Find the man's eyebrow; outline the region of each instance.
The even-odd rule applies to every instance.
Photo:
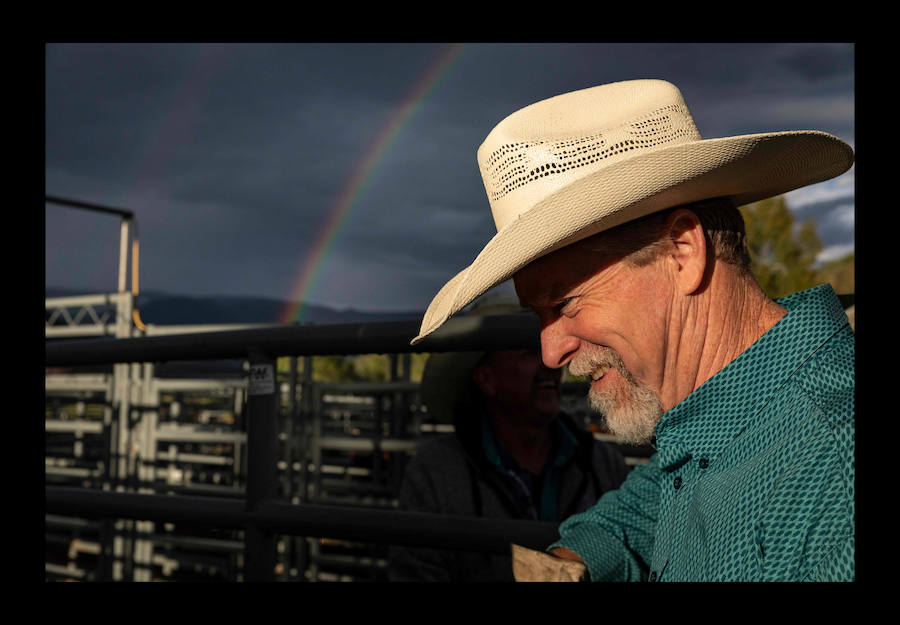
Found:
[[[559,302],[572,297],[568,294],[570,290],[563,284],[555,283],[550,285],[545,289],[531,298],[532,303],[528,303],[521,298],[519,298],[520,305],[526,308],[537,306],[539,307],[554,306]]]
[[[551,286],[549,293],[550,301],[554,303],[567,299],[571,299],[571,295],[572,289],[564,284],[556,283]]]

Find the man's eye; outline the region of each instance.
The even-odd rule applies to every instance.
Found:
[[[572,298],[565,298],[559,302],[556,306],[556,310],[558,314],[565,314],[566,309],[572,301]]]

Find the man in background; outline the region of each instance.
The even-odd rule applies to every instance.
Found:
[[[546,368],[537,349],[432,354],[425,368],[422,384],[423,402],[436,421],[454,424],[454,433],[423,442],[408,465],[399,498],[401,509],[452,515],[556,522],[592,506],[602,494],[619,486],[629,470],[622,456],[609,444],[593,440],[593,435],[560,410],[561,370]],[[511,556],[447,550],[394,548],[388,577],[394,581],[513,581]],[[514,303],[491,300],[480,303],[469,313],[475,315],[529,313]]]

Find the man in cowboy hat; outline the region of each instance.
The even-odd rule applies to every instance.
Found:
[[[431,354],[421,384],[422,401],[435,421],[454,424],[454,433],[424,441],[406,469],[399,499],[401,509],[453,515],[557,522],[592,506],[602,494],[620,486],[629,471],[622,455],[610,444],[599,441],[560,409],[561,370],[544,367],[538,349],[485,352],[455,352]],[[476,552],[394,548],[388,577],[393,581],[514,581],[510,557]],[[468,312],[469,316],[533,314],[503,295],[480,299]]]
[[[855,574],[854,467],[854,336],[834,291],[827,284],[774,301],[767,298],[750,273],[739,206],[838,176],[853,165],[853,150],[834,136],[815,131],[778,132],[702,140],[678,88],[661,80],[636,80],[600,86],[554,97],[517,111],[495,127],[478,151],[478,160],[498,232],[474,261],[439,291],[425,315],[417,343],[475,297],[511,277],[521,301],[540,315],[543,363],[593,377],[589,399],[604,415],[610,429],[628,441],[652,440],[657,450],[648,463],[633,470],[620,488],[603,496],[593,508],[562,523],[559,541],[542,553],[515,548],[516,579],[667,580],[852,580]]]

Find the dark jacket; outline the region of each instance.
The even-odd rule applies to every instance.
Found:
[[[439,437],[423,442],[407,466],[399,498],[400,508],[405,510],[493,518],[516,519],[530,518],[525,507],[509,482],[489,463],[482,446],[482,421],[470,418],[456,420],[454,434]],[[629,469],[621,455],[612,446],[595,440],[589,432],[577,426],[569,416],[560,414],[560,423],[574,435],[578,442],[575,454],[563,468],[559,491],[558,521],[592,506],[601,494],[617,488],[624,480]],[[391,552],[389,578],[393,581],[513,581],[510,557],[476,552],[446,551],[395,547]]]

